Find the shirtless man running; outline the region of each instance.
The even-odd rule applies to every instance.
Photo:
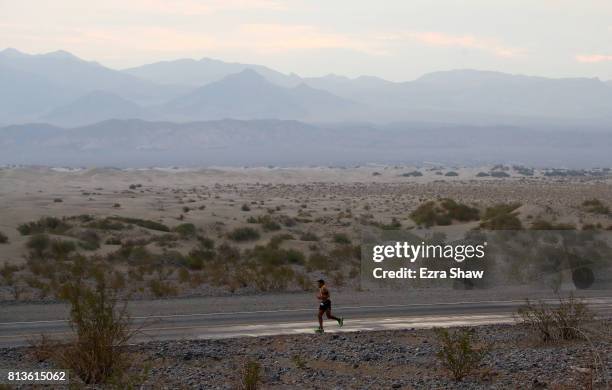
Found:
[[[323,279],[318,280],[319,293],[317,297],[320,302],[318,312],[318,316],[319,328],[315,330],[318,333],[323,333],[323,314],[325,313],[328,319],[332,319],[337,321],[339,326],[342,327],[343,325],[343,319],[341,316],[340,318],[336,317],[331,314],[331,303],[329,290],[327,288]]]

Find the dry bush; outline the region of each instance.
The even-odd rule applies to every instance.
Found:
[[[436,355],[444,367],[449,370],[455,380],[460,381],[477,367],[487,353],[487,348],[474,348],[473,341],[474,329],[460,329],[451,334],[446,328],[434,329],[440,345],[440,349]]]
[[[576,299],[573,295],[566,299],[559,298],[559,306],[548,305],[542,302],[538,304],[534,304],[527,300],[526,305],[518,310],[518,314],[523,323],[535,330],[543,342],[551,342],[563,340],[572,340],[584,338],[586,323],[592,321],[594,317],[592,313],[584,302]]]
[[[261,365],[257,362],[253,360],[246,360],[243,364],[240,370],[240,375],[238,383],[238,388],[241,390],[255,390],[259,388],[262,379],[261,376]]]
[[[136,331],[130,329],[131,322],[125,306],[119,307],[118,301],[114,294],[107,288],[105,282],[101,278],[95,288],[86,287],[80,280],[66,284],[63,290],[64,298],[68,301],[71,307],[69,323],[75,335],[71,341],[61,344],[50,340],[44,336],[33,345],[34,356],[40,359],[53,361],[58,367],[69,369],[86,384],[98,384],[118,386],[122,388],[129,387],[134,379],[128,373],[131,363],[125,347]]]

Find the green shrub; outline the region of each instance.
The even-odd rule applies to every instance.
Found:
[[[400,176],[405,177],[420,177],[424,175],[419,171],[417,170],[406,173],[404,173]]]
[[[235,241],[251,241],[256,240],[260,238],[259,232],[255,229],[248,227],[239,227],[228,233],[228,238]]]
[[[351,241],[349,237],[344,233],[337,233],[333,235],[333,242],[338,244],[347,245],[351,244]]]
[[[451,171],[450,171],[446,173],[445,174],[444,176],[450,177],[454,177],[459,176],[457,172]]]
[[[441,205],[446,211],[447,215],[450,219],[459,221],[464,222],[471,221],[479,219],[479,213],[478,209],[462,204],[458,203],[451,199],[446,198],[441,200]]]
[[[490,174],[491,177],[500,178],[504,178],[509,177],[511,176],[507,173],[502,171],[492,171]]]
[[[81,249],[88,250],[95,250],[99,249],[100,245],[100,238],[96,232],[92,230],[84,230],[77,235],[77,238],[80,240],[78,244]]]
[[[439,201],[440,202],[430,201],[421,204],[416,210],[411,213],[410,217],[419,225],[423,225],[429,227],[436,225],[450,225],[453,220],[464,222],[471,221],[479,219],[479,213],[478,209],[457,202],[451,199],[446,198]]]
[[[214,249],[215,245],[214,239],[213,241],[212,239],[205,237],[198,237],[198,241],[199,241],[201,246],[205,249],[211,250]]]
[[[43,217],[37,221],[24,224],[20,225],[17,229],[22,235],[27,235],[47,233],[56,234],[62,234],[69,230],[71,226],[63,221],[57,218],[53,217]]]
[[[439,328],[435,331],[440,347],[436,355],[439,360],[445,368],[449,370],[453,378],[457,381],[461,380],[476,368],[477,368],[484,357],[486,353],[486,349],[476,349],[473,345],[473,338],[474,330],[470,329],[460,329],[451,334],[447,329]]]
[[[534,230],[575,230],[576,228],[573,224],[559,223],[554,223],[538,219],[532,222],[531,229]]]
[[[34,252],[37,256],[42,256],[45,251],[49,248],[51,241],[49,237],[45,234],[37,234],[29,238],[26,244],[26,247]]]
[[[114,220],[110,218],[103,218],[105,219],[90,222],[86,227],[102,230],[122,230],[126,229],[126,225],[118,221]]]
[[[293,249],[290,249],[286,251],[286,258],[288,263],[292,264],[296,264],[303,265],[305,262],[305,257],[303,253],[297,250]]]
[[[197,229],[195,225],[191,223],[184,223],[179,225],[174,228],[174,231],[184,238],[194,237],[197,233]]]
[[[164,224],[154,221],[135,218],[123,217],[114,217],[112,218],[121,222],[132,224],[140,227],[152,230],[167,232],[170,232],[170,228]]]
[[[511,204],[499,204],[487,208],[484,215],[483,220],[480,224],[481,228],[492,230],[518,230],[522,229],[522,224],[518,216],[518,212],[514,211],[522,205],[515,203]]]
[[[315,241],[319,241],[319,237],[314,233],[310,232],[305,232],[301,234],[299,238],[302,241],[311,241],[309,242]]]

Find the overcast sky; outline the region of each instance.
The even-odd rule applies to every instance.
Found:
[[[316,76],[333,73],[354,77],[364,74],[400,81],[413,79],[427,72],[460,68],[470,68],[555,77],[582,76],[612,80],[612,0],[288,0],[108,0],[98,1],[76,0],[0,0],[0,49],[10,47],[29,53],[41,53],[62,49],[88,60],[94,60],[114,68],[124,68],[162,60],[209,57],[230,61],[262,64],[287,73],[294,72],[304,76]]]

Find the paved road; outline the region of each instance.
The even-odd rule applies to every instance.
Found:
[[[135,326],[141,328],[134,341],[186,339],[210,339],[312,332],[316,325],[315,313],[311,307],[302,309],[181,314],[175,315],[141,316],[133,318]],[[516,310],[525,301],[478,301],[472,302],[375,306],[350,306],[334,308],[334,313],[345,317],[345,326],[341,329],[332,321],[327,322],[327,332],[337,332],[410,328],[420,328],[440,326],[476,325],[513,322]],[[55,338],[66,338],[71,334],[67,320],[47,320],[45,321],[0,322],[0,348],[27,345],[28,341],[44,333]],[[608,297],[586,299],[592,309],[602,317],[612,317],[612,298]]]

